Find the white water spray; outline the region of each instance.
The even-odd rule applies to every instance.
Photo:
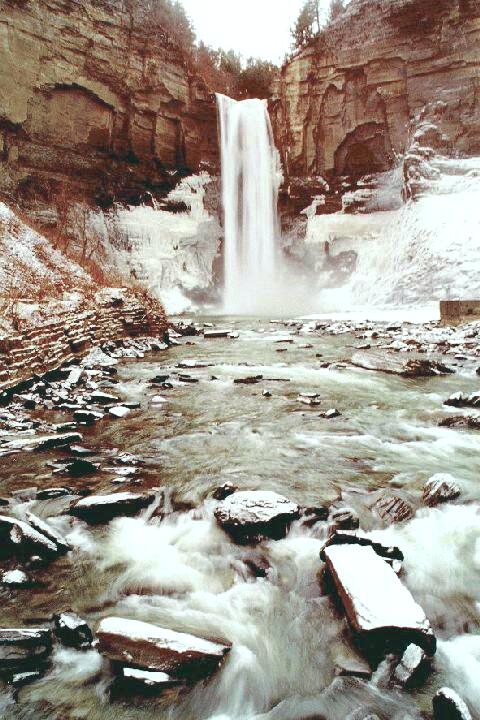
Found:
[[[281,180],[279,154],[275,147],[266,100],[247,100],[239,102],[217,93],[221,135],[222,195],[224,214],[225,244],[225,286],[224,303],[226,313],[256,314],[269,308],[273,310],[277,272],[277,241],[279,234],[277,211],[278,192]]]

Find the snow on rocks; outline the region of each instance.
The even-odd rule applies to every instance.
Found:
[[[430,659],[421,647],[412,643],[410,643],[403,654],[399,663],[395,669],[393,676],[394,681],[404,687],[409,688],[419,683],[426,675],[430,667]]]
[[[38,438],[33,440],[33,449],[38,452],[39,452],[56,448],[65,447],[73,443],[81,441],[83,436],[79,433],[75,432],[74,433],[60,434]]]
[[[155,696],[175,687],[185,685],[184,680],[173,678],[166,673],[157,671],[145,670],[129,667],[123,667],[111,690],[111,697],[130,695]]]
[[[404,648],[411,643],[417,644],[432,656],[436,649],[436,639],[423,610],[414,600],[408,589],[403,585],[391,567],[370,547],[357,544],[329,545],[323,550],[327,567],[345,611],[348,621],[359,643],[366,654],[375,657],[381,657],[387,652],[397,651]]]
[[[317,406],[321,404],[321,398],[319,394],[315,393],[305,393],[307,392],[299,394],[297,401],[303,404],[310,406]]]
[[[436,694],[433,699],[433,714],[434,720],[472,720],[471,714],[466,704],[460,696],[453,690],[444,686]]]
[[[125,492],[123,493],[115,493],[104,495],[92,495],[75,502],[70,508],[70,514],[85,521],[90,524],[97,524],[108,522],[115,517],[126,515],[130,516],[136,514],[150,505],[155,498],[153,494],[146,494]]]
[[[283,496],[271,491],[241,491],[229,496],[218,505],[214,513],[218,523],[232,538],[235,542],[242,543],[255,542],[264,537],[279,539],[285,537],[289,524],[295,519],[299,517],[300,511],[299,506]]]
[[[3,672],[14,669],[18,671],[24,668],[30,668],[39,662],[43,661],[50,653],[52,645],[51,629],[47,628],[35,628],[17,629],[3,628],[0,631],[0,672]]]
[[[407,378],[428,377],[454,373],[455,371],[448,366],[435,360],[425,359],[411,358],[407,360],[390,355],[378,352],[359,352],[354,354],[351,360],[351,364],[362,369],[377,371],[400,376]]]
[[[98,648],[99,652],[114,662],[144,670],[161,672],[178,679],[193,682],[206,678],[215,671],[231,648],[229,644],[208,640],[184,633],[178,632],[140,621],[113,617],[109,617],[101,621],[96,634]]]
[[[438,473],[431,477],[425,484],[423,490],[423,497],[425,504],[431,507],[444,502],[458,498],[461,493],[460,487],[456,481],[450,474]]]
[[[71,547],[64,537],[43,520],[39,518],[31,512],[26,512],[26,519],[33,528],[51,541],[56,545],[58,554],[64,554],[70,551]]]
[[[7,586],[17,588],[23,587],[27,587],[31,585],[31,581],[27,574],[18,568],[1,573],[1,584]]]
[[[460,408],[467,407],[480,407],[480,390],[470,394],[466,393],[458,392],[451,394],[448,399],[444,401],[444,405],[452,407]]]
[[[119,419],[123,419],[125,417],[130,413],[130,409],[125,406],[119,405],[111,408],[108,411],[111,416]]]
[[[0,539],[3,555],[27,557],[38,554],[42,557],[49,558],[56,556],[59,552],[59,548],[55,542],[39,531],[27,523],[12,517],[0,516]]]
[[[90,647],[93,641],[93,635],[91,630],[87,623],[74,612],[69,611],[54,615],[53,619],[54,621],[55,634],[61,643],[67,647],[84,648]]]
[[[402,562],[404,558],[402,551],[396,546],[387,546],[377,541],[372,540],[368,535],[361,530],[336,530],[325,542],[320,552],[320,558],[325,562],[325,551],[327,547],[334,545],[359,545],[367,547],[372,547],[376,554],[392,564],[395,561]]]

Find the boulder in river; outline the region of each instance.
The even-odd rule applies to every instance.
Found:
[[[31,580],[27,574],[18,568],[16,569],[6,571],[1,574],[1,584],[13,588],[29,587],[33,584]]]
[[[300,393],[297,399],[302,404],[310,406],[317,406],[321,404],[321,396],[317,393],[310,393],[304,392],[306,393]]]
[[[75,613],[71,611],[67,611],[59,614],[54,615],[54,620],[55,634],[62,644],[69,647],[82,648],[90,647],[93,641],[93,635],[91,630],[87,623]]]
[[[99,465],[88,460],[80,458],[74,458],[69,460],[65,466],[65,472],[73,477],[80,477],[96,473],[99,469]]]
[[[103,412],[83,409],[79,409],[74,412],[74,419],[78,422],[87,425],[92,425],[99,420],[103,419],[104,415]]]
[[[455,373],[453,369],[435,360],[411,358],[407,360],[394,355],[377,352],[359,352],[354,354],[351,360],[351,364],[357,367],[368,370],[377,371],[409,378],[427,377]]]
[[[257,375],[253,376],[248,376],[234,379],[234,384],[242,384],[249,385],[256,384],[262,380],[264,376],[260,375]]]
[[[0,631],[0,672],[4,672],[12,669],[31,668],[46,658],[50,653],[52,646],[51,630],[48,628],[32,628],[18,629],[2,628]]]
[[[430,659],[426,654],[424,650],[417,645],[411,643],[405,650],[399,663],[395,669],[393,676],[394,681],[403,686],[409,688],[419,684],[425,677],[430,667],[431,663]]]
[[[414,516],[414,511],[411,505],[398,496],[388,495],[379,499],[374,505],[374,509],[381,519],[388,523],[402,522],[410,519]]]
[[[330,512],[329,519],[335,529],[354,530],[359,527],[359,517],[354,509],[347,507],[342,507],[338,508],[332,508]]]
[[[236,492],[237,492],[238,488],[239,487],[228,481],[215,489],[212,496],[216,500],[221,501],[225,499]]]
[[[471,714],[466,704],[460,696],[453,690],[444,686],[436,694],[433,699],[433,714],[434,720],[472,720]]]
[[[47,523],[43,520],[30,512],[26,512],[26,518],[28,522],[33,528],[51,541],[56,545],[58,554],[62,554],[66,553],[72,548],[65,539],[65,538]]]
[[[469,394],[458,392],[451,395],[449,397],[445,402],[444,400],[444,405],[451,407],[461,408],[466,407],[480,407],[480,393],[479,391]]]
[[[59,553],[59,549],[56,543],[27,523],[12,517],[4,516],[0,516],[0,543],[2,555],[27,557],[38,554],[43,558],[50,558],[55,556]]]
[[[132,516],[149,506],[154,499],[154,495],[137,493],[124,492],[104,495],[92,495],[75,502],[70,508],[70,514],[83,520],[90,524],[98,524],[111,521],[114,517],[127,515]]]
[[[274,539],[280,539],[285,537],[289,524],[295,519],[299,517],[300,511],[299,506],[283,496],[271,491],[241,491],[230,496],[220,503],[215,510],[215,517],[222,528],[238,543],[256,542],[260,539],[266,537]]]
[[[114,662],[145,670],[162,672],[177,679],[193,682],[206,678],[215,671],[231,648],[229,644],[208,640],[184,633],[174,631],[143,622],[115,617],[102,619],[96,634],[99,652]]]
[[[344,608],[348,621],[360,647],[370,657],[377,660],[389,652],[403,652],[410,643],[416,644],[425,650],[426,654],[433,655],[436,649],[436,639],[423,610],[414,600],[408,589],[404,586],[388,563],[377,554],[372,547],[367,547],[356,544],[344,544],[325,547],[324,554],[328,571]]]
[[[82,435],[79,433],[69,433],[65,434],[58,434],[51,436],[46,436],[41,438],[35,443],[34,450],[39,452],[61,447],[65,447],[71,444],[82,440]]]
[[[451,475],[443,473],[438,473],[431,477],[425,484],[423,490],[423,497],[425,504],[431,507],[447,501],[456,499],[460,496],[461,492],[460,488],[455,479]]]

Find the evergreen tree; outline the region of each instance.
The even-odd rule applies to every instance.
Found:
[[[302,8],[295,24],[291,31],[293,39],[294,48],[300,48],[307,44],[320,32],[321,25],[320,16],[320,0],[306,0]]]

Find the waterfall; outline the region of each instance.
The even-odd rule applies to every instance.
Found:
[[[226,312],[234,314],[256,314],[275,309],[275,290],[278,273],[277,242],[279,231],[277,212],[278,191],[281,180],[279,154],[275,147],[266,101],[254,99],[239,102],[217,93],[221,138],[222,196],[224,215],[225,249],[225,281],[224,308]]]

